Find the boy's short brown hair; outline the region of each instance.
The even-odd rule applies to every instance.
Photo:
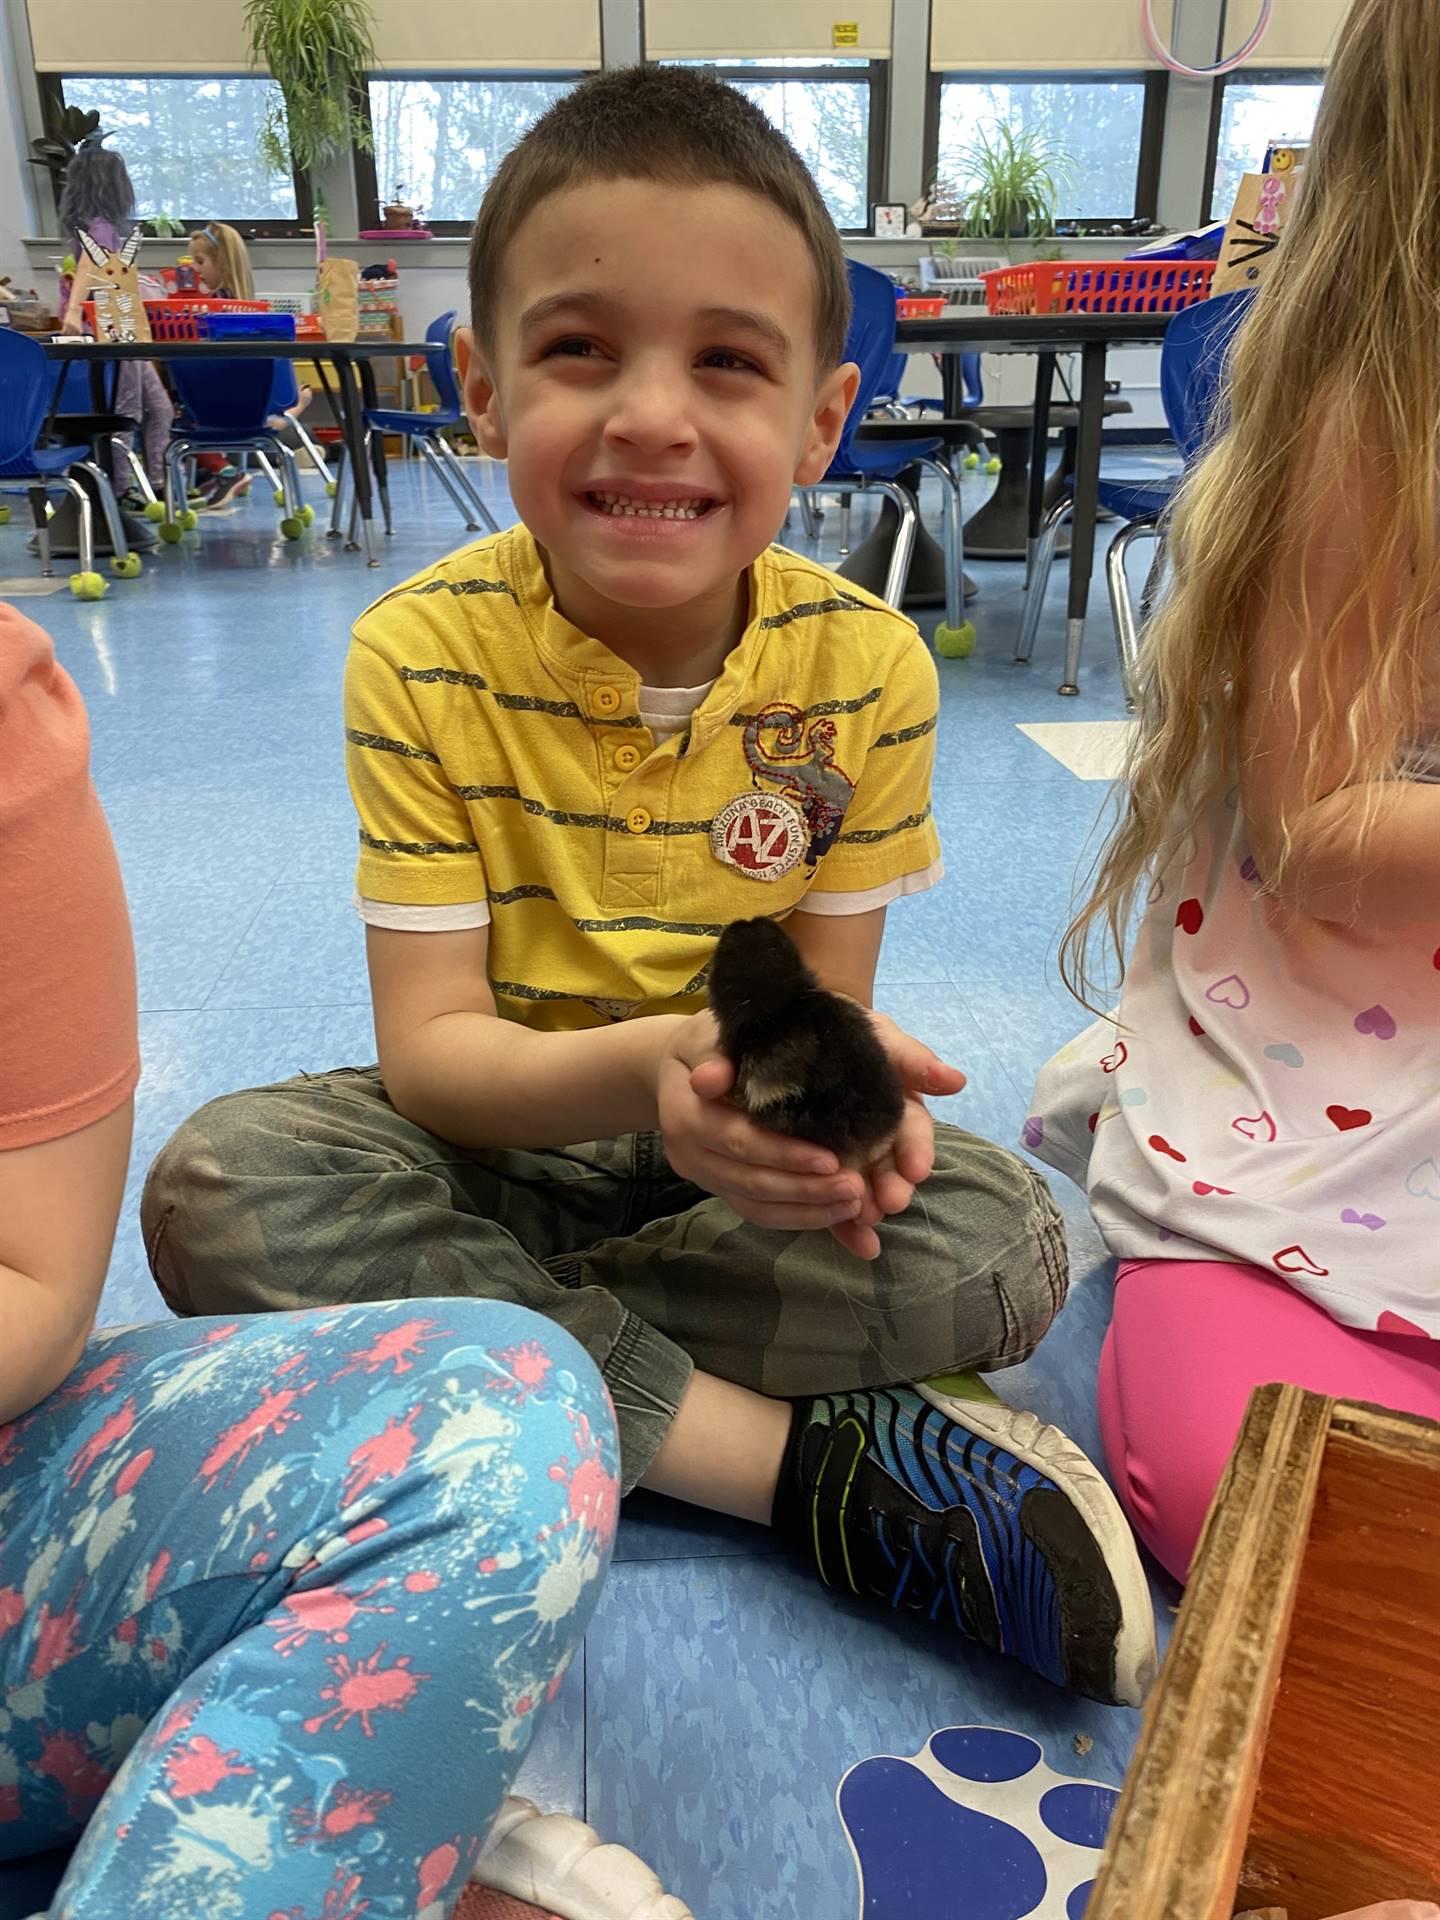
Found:
[[[787,215],[804,240],[815,270],[817,286],[817,360],[823,372],[842,361],[851,310],[845,259],[835,226],[801,157],[758,107],[732,87],[703,72],[664,66],[637,66],[589,78],[550,108],[503,161],[486,193],[473,230],[469,255],[469,286],[473,327],[482,340],[489,339],[504,252],[524,219],[548,194],[593,180],[631,178],[677,185],[734,185],[746,189]]]

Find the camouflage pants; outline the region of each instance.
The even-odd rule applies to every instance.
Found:
[[[556,1150],[465,1150],[424,1131],[392,1108],[375,1067],[306,1076],[212,1100],[179,1129],[155,1160],[144,1189],[142,1223],[149,1262],[162,1295],[177,1313],[212,1315],[459,1294],[513,1301],[558,1321],[600,1365],[617,1408],[625,1491],[640,1479],[663,1438],[694,1368],[785,1399],[911,1380],[942,1371],[1015,1365],[1031,1352],[1065,1299],[1067,1268],[1062,1220],[1041,1177],[1014,1153],[955,1128],[937,1124],[935,1168],[908,1211],[882,1227],[883,1255],[868,1264],[844,1251],[827,1233],[761,1230],[671,1171],[659,1136],[650,1132]]]

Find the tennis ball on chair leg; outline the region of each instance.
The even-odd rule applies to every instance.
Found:
[[[142,570],[141,556],[137,553],[131,552],[124,557],[112,556],[111,569],[116,576],[123,579],[132,579],[138,577]]]
[[[162,502],[158,499],[147,502],[143,510],[143,516],[148,522],[158,523],[163,521],[165,510]]]
[[[973,622],[966,620],[954,628],[943,622],[937,626],[934,637],[935,652],[942,658],[951,659],[968,658],[973,652],[976,641],[976,632]]]
[[[89,601],[99,600],[108,590],[106,582],[101,575],[93,571],[80,571],[70,577],[70,588],[73,595],[80,600]]]

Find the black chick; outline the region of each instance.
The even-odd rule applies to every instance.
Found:
[[[787,934],[773,920],[753,919],[731,923],[717,944],[708,979],[709,1003],[718,1023],[721,1047],[737,1069],[731,1099],[762,1126],[830,1148],[846,1166],[869,1163],[896,1133],[903,1113],[904,1090],[863,1009],[821,987]]]

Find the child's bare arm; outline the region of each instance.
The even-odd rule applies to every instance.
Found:
[[[655,1126],[655,1083],[661,1051],[682,1020],[660,1017],[559,1034],[536,1032],[497,1016],[487,974],[488,928],[443,932],[406,932],[369,926],[367,950],[379,1060],[389,1096],[400,1113],[443,1138],[468,1147],[546,1148]]]
[[[1357,560],[1378,533],[1372,522],[1382,487],[1367,485],[1365,469],[1352,460],[1340,466],[1323,514],[1307,528],[1297,527],[1263,594],[1253,642],[1253,661],[1242,726],[1242,795],[1246,821],[1260,871],[1280,875],[1279,898],[1311,918],[1378,929],[1440,920],[1440,786],[1395,780],[1369,785],[1346,785],[1344,747],[1338,747],[1319,768],[1319,796],[1292,816],[1289,858],[1282,864],[1281,813],[1304,785],[1310,739],[1323,718],[1325,685],[1360,687],[1372,671],[1367,608],[1349,609]],[[1383,603],[1372,609],[1382,634],[1387,629],[1388,609]],[[1424,731],[1428,715],[1418,709],[1413,718],[1416,738]]]

